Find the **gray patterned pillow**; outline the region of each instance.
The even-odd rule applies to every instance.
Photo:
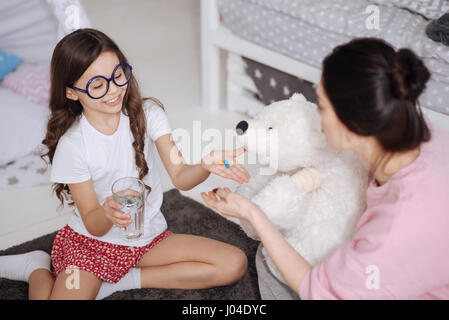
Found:
[[[255,61],[249,59],[245,57],[242,57],[246,64],[247,65],[246,72],[252,79],[258,91],[257,98],[267,105],[277,101],[288,99],[295,93],[302,93],[308,101],[316,103],[318,101],[313,83],[307,81],[296,77]]]

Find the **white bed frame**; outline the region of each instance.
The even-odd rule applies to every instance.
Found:
[[[246,57],[284,72],[316,84],[318,83],[321,75],[321,70],[317,68],[243,39],[237,36],[221,25],[217,2],[217,0],[201,0],[201,38],[202,46],[201,50],[202,56],[202,107],[211,111],[215,111],[226,107],[227,98],[226,81],[227,77],[226,70],[226,53],[231,52]],[[449,132],[449,116],[429,109],[424,106],[423,111],[428,120]]]
[[[67,201],[64,208],[57,210],[60,203],[56,196],[52,192],[52,188],[50,184],[37,186],[18,188],[5,188],[0,190],[0,208],[1,216],[3,221],[0,225],[0,250],[6,249],[10,247],[39,237],[46,234],[51,233],[61,228],[68,223],[73,208],[67,206]]]

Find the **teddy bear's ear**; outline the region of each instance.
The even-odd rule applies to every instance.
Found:
[[[298,93],[294,93],[290,98],[291,101],[296,101],[298,102],[307,101],[305,97],[302,94]]]

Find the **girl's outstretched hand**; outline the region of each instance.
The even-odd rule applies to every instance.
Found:
[[[205,191],[201,193],[203,200],[211,207],[217,210],[221,213],[226,216],[245,220],[250,221],[252,213],[259,208],[257,205],[245,197],[239,194],[233,192],[228,188],[217,188],[212,191],[209,191],[206,195]]]
[[[202,158],[201,162],[201,166],[206,170],[210,172],[218,175],[222,177],[232,179],[240,183],[248,183],[250,176],[246,169],[240,164],[236,163],[235,158],[239,156],[245,152],[245,148],[240,148],[235,150],[223,150],[213,151],[209,154]],[[228,162],[229,168],[226,167],[225,162]]]

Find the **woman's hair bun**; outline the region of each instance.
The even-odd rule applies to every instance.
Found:
[[[427,82],[430,78],[430,73],[422,60],[411,50],[404,48],[397,51],[397,56],[396,65],[393,72],[396,80],[397,90],[397,94],[400,98],[415,101],[424,90]]]

